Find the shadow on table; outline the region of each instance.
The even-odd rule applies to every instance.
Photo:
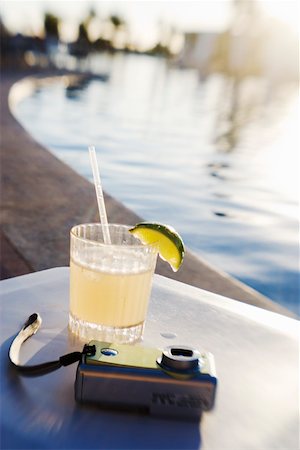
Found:
[[[92,405],[81,405],[74,411],[73,422],[88,423],[88,417],[93,414],[95,419],[99,416],[98,426],[89,429],[89,443],[92,449],[92,442],[98,442],[99,448],[110,449],[134,450],[151,449],[168,449],[173,450],[196,449],[200,449],[201,445],[200,431],[199,422],[192,422],[147,416],[131,413],[127,413],[121,414],[114,411],[106,411],[101,413],[101,418],[99,415],[99,408]],[[78,436],[78,448],[83,448],[86,442],[82,436]]]
[[[74,395],[74,383],[77,364],[70,366],[40,377],[22,377],[10,365],[8,359],[8,352],[12,337],[4,342],[1,348],[1,375],[2,407],[1,430],[1,448],[31,449],[35,448],[68,449],[120,449],[124,450],[145,449],[200,449],[201,441],[199,422],[165,419],[139,414],[101,409],[94,405],[80,405],[75,402]],[[53,352],[53,340],[34,356],[30,363],[46,362],[48,354]],[[56,342],[61,342],[64,332],[56,338]],[[58,345],[56,356],[61,355]],[[52,348],[47,349],[48,345]]]

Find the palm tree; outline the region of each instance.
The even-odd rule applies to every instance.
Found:
[[[87,25],[85,22],[81,22],[79,25],[78,32],[78,41],[82,41],[89,42],[89,38],[88,34]]]

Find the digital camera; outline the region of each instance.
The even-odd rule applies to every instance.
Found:
[[[214,364],[214,359],[211,353],[201,353],[195,349],[187,346],[168,346],[163,351],[154,348],[95,341],[91,341],[84,349],[81,360],[78,365],[75,384],[75,399],[80,402],[93,402],[105,407],[136,410],[151,414],[165,416],[175,416],[190,419],[200,419],[202,411],[210,410],[214,404],[217,381]]]

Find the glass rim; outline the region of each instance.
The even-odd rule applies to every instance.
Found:
[[[82,237],[76,235],[74,231],[77,227],[84,226],[94,226],[96,225],[102,228],[102,225],[100,222],[92,222],[90,223],[85,223],[74,225],[70,230],[70,236],[74,238],[83,242],[94,244],[99,246],[108,247],[125,247],[126,245],[118,244],[107,244],[103,242],[95,241],[95,240]],[[148,248],[153,249],[155,249],[157,253],[158,251],[158,242],[154,242],[150,244],[145,244],[139,243],[131,245],[127,245],[128,246],[127,247],[139,249],[143,248],[144,249]],[[132,227],[134,227],[134,225],[129,225],[114,223],[108,223],[108,225],[103,225],[107,227],[111,226],[120,227],[127,229],[127,231]]]

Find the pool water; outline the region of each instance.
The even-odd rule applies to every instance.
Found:
[[[55,83],[40,89],[17,105],[16,116],[28,131],[52,152],[88,179],[92,180],[87,147],[90,143],[96,146],[104,189],[147,220],[172,224],[182,236],[186,245],[196,254],[294,312],[299,313],[298,182],[298,169],[297,92],[294,86],[286,86],[276,90],[259,80],[249,79],[237,90],[234,85],[218,74],[201,81],[195,70],[181,70],[158,58],[132,55],[109,56],[95,56],[89,59],[89,68],[96,73],[107,71],[110,78],[106,81],[92,80],[82,86],[75,86],[67,89],[63,83]]]

